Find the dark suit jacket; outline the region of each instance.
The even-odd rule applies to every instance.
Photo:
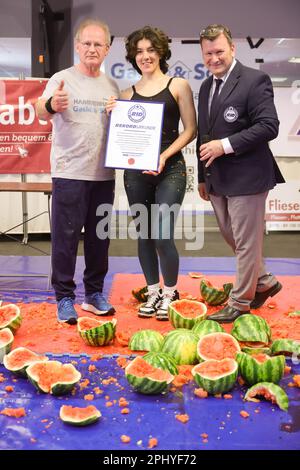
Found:
[[[218,109],[209,125],[208,108],[208,100],[213,78],[212,75],[204,81],[199,91],[197,152],[198,162],[198,181],[206,183],[207,190],[216,194],[232,196],[262,193],[274,187],[276,183],[285,182],[269,147],[268,142],[278,136],[279,123],[273,99],[273,88],[269,76],[258,70],[247,67],[237,61],[222,89],[219,98]],[[199,160],[199,149],[203,136],[209,134],[211,140],[228,137],[234,152],[215,159],[209,167],[205,168],[204,163]]]

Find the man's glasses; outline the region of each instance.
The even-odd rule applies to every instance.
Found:
[[[101,50],[101,49],[106,47],[107,49],[108,45],[107,44],[103,44],[96,42],[94,43],[89,41],[81,42],[80,40],[80,44],[84,47],[83,48],[87,50],[91,48],[92,46],[97,50]]]

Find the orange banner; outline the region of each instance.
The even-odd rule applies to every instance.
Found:
[[[10,174],[21,173],[19,174],[36,173],[50,173],[50,156],[51,140],[52,136],[51,132],[52,126],[50,122],[40,121],[36,115],[34,105],[36,101],[41,95],[46,84],[45,80],[0,80],[0,173]]]

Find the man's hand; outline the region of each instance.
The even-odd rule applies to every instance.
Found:
[[[209,201],[209,197],[208,192],[207,193],[205,182],[204,184],[203,182],[198,184],[198,191],[201,198],[206,201]]]
[[[62,80],[59,86],[55,91],[52,98],[51,102],[51,106],[54,111],[59,112],[64,112],[68,107],[69,103],[68,94],[64,89],[64,81]]]
[[[200,147],[200,160],[202,161],[206,161],[205,167],[209,167],[214,160],[214,159],[219,157],[223,155],[224,151],[223,146],[221,140],[213,140],[203,144]]]

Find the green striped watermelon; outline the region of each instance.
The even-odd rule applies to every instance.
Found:
[[[164,338],[162,334],[155,330],[146,329],[138,331],[131,336],[129,343],[129,349],[134,351],[138,350],[145,351],[160,351]]]
[[[188,329],[179,328],[169,332],[165,337],[164,341],[162,345],[161,351],[167,354],[173,358],[178,365],[189,364],[195,364],[198,362],[197,357],[197,345],[198,339],[197,335]]]
[[[32,364],[26,370],[29,380],[40,392],[53,394],[54,395],[62,395],[66,394],[72,390],[76,384],[82,378],[80,373],[71,363],[64,364],[58,361],[47,361],[45,362],[40,362]]]
[[[240,347],[238,341],[234,337],[227,333],[223,332],[217,332],[215,333],[210,333],[200,338],[197,345],[197,353],[200,361],[204,361],[212,359],[217,360],[221,360],[227,358],[235,359],[237,353],[240,352]]]
[[[242,351],[246,353],[251,355],[254,354],[264,354],[271,355],[271,350],[269,347],[265,346],[260,346],[261,343],[249,342],[250,343],[244,342],[246,343],[240,342],[240,346]]]
[[[261,343],[261,346],[268,345],[271,339],[271,332],[270,328],[265,319],[257,315],[251,314],[243,315],[239,317],[235,320],[232,328],[231,333],[238,341],[247,342],[252,342]]]
[[[284,356],[279,356],[271,357],[265,354],[250,355],[243,352],[239,352],[237,356],[237,360],[239,365],[239,368],[241,375],[250,386],[259,382],[267,382],[278,383],[284,374],[285,362]]]
[[[288,397],[285,391],[279,386],[273,383],[267,382],[260,382],[251,387],[247,392],[244,398],[247,401],[258,401],[255,397],[260,396],[278,405],[280,409],[284,411],[288,411],[289,402]]]
[[[12,332],[9,328],[5,328],[1,330],[0,331],[0,364],[3,364],[3,360],[4,356],[10,352],[14,339],[14,337]]]
[[[172,324],[176,328],[183,328],[192,329],[195,324],[201,322],[206,318],[207,308],[205,304],[201,302],[185,299],[177,300],[169,304],[168,311],[169,318]]]
[[[197,335],[199,339],[207,334],[215,332],[224,332],[224,330],[222,326],[217,322],[212,320],[207,319],[203,321],[198,323],[197,323],[193,326],[192,331]]]
[[[0,306],[0,330],[9,327],[13,334],[15,334],[18,329],[20,328],[22,321],[21,313],[20,309],[17,305],[13,304],[8,304],[4,306]]]
[[[202,298],[206,301],[208,305],[213,305],[211,306],[219,305],[225,302],[228,298],[231,291],[233,287],[233,283],[227,283],[223,285],[223,290],[213,286],[207,279],[202,279],[200,285],[200,290]]]
[[[134,298],[138,300],[140,302],[146,302],[148,297],[148,289],[146,285],[145,287],[134,289],[132,290],[132,294]]]
[[[197,365],[192,370],[192,374],[197,384],[210,394],[217,394],[227,392],[232,389],[237,379],[238,371],[238,364],[234,359],[227,358],[220,360],[208,360]]]
[[[169,384],[173,381],[174,377],[169,371],[158,368],[153,366],[147,362],[141,357],[137,357],[127,365],[125,369],[125,375],[128,381],[136,391],[145,394],[158,394],[167,391]]]
[[[149,352],[143,356],[143,359],[150,364],[155,367],[160,368],[164,370],[168,370],[172,375],[177,375],[178,373],[178,369],[175,360],[167,354],[162,352]]]
[[[26,377],[26,371],[29,366],[37,362],[41,362],[48,361],[48,357],[41,355],[39,355],[32,351],[24,347],[19,347],[12,350],[9,354],[5,355],[3,359],[3,363],[6,369],[14,373],[19,376]]]
[[[271,346],[271,350],[272,354],[283,354],[287,356],[292,356],[294,355],[299,356],[300,354],[300,341],[288,339],[278,339],[273,342]]]
[[[107,320],[103,321],[89,317],[78,317],[77,328],[80,336],[87,345],[94,346],[102,346],[107,344],[114,338],[115,334],[117,319]]]
[[[60,409],[59,418],[64,422],[71,425],[76,426],[86,426],[91,424],[97,421],[101,417],[101,413],[94,405],[90,405],[86,407],[74,407],[70,405],[62,405]]]

